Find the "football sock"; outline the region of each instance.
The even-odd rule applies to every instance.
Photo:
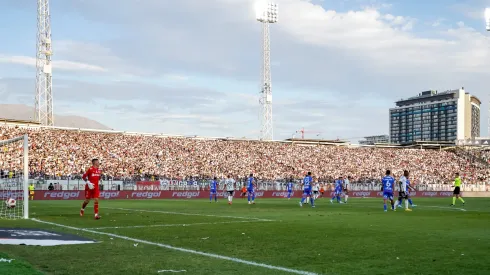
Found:
[[[310,199],[311,206],[314,206],[314,199],[312,196]]]
[[[210,198],[209,199],[211,203],[212,199],[213,195],[211,193],[210,195]]]
[[[301,203],[305,203],[304,202],[306,198],[304,197],[302,197],[301,202]]]
[[[405,199],[405,208],[408,209],[408,204],[409,204],[407,199],[406,201]]]
[[[384,203],[384,208],[385,212],[387,209],[387,205],[388,204]]]
[[[347,195],[345,195],[345,202],[347,202],[349,196]]]
[[[453,201],[452,204],[454,205],[456,201],[456,197],[453,197]]]
[[[99,203],[98,202],[94,202],[94,212],[97,216],[99,212]]]
[[[82,206],[82,210],[84,210],[88,203],[87,202],[83,202]]]
[[[413,203],[411,199],[409,197],[408,201],[410,205],[413,205]]]
[[[464,203],[465,203],[465,202],[462,197],[459,197],[459,200]]]
[[[253,194],[252,197],[252,202],[253,202],[255,198],[255,194]]]
[[[400,202],[398,199],[395,203],[395,208],[399,206],[398,205],[400,204]]]

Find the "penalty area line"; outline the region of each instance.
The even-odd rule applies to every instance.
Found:
[[[244,264],[251,266],[255,266],[264,268],[272,270],[276,270],[294,274],[307,275],[320,275],[312,272],[298,270],[282,267],[265,264],[251,261],[244,260],[237,258],[219,255],[217,254],[203,252],[195,250],[177,247],[161,243],[152,242],[145,240],[138,239],[116,234],[104,232],[97,231],[60,224],[36,219],[30,219],[33,221],[40,223],[59,227],[76,231],[84,232],[99,235],[109,236],[115,238],[122,239],[128,241],[132,241],[138,243],[146,244],[186,253],[199,255],[207,257],[239,263]]]
[[[127,211],[139,212],[156,213],[187,216],[199,216],[206,217],[227,218],[240,219],[249,220],[264,221],[271,222],[275,220],[256,218],[251,217],[229,216],[216,215],[204,214],[193,213],[175,212],[168,211],[152,210],[137,209],[119,208],[115,208],[105,207],[104,209],[118,210]]]
[[[468,210],[461,208],[450,207],[436,206],[423,206],[421,207],[433,208],[444,209],[459,210],[465,212]],[[418,207],[420,207],[419,205]]]
[[[162,227],[185,227],[199,225],[208,225],[229,224],[240,223],[261,222],[265,222],[263,221],[251,220],[249,221],[239,221],[217,222],[201,223],[179,224],[160,224],[146,225],[124,226],[101,227],[87,228],[84,229],[88,229],[95,230],[114,229],[122,229],[141,228]]]

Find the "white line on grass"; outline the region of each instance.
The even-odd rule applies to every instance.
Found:
[[[447,209],[458,210],[466,212],[468,210],[461,208],[450,207],[434,206],[421,206],[423,207],[432,208]]]
[[[77,231],[85,232],[99,235],[103,235],[121,239],[134,242],[139,243],[156,246],[169,249],[187,253],[199,255],[233,262],[245,264],[250,266],[254,266],[261,267],[268,269],[282,271],[289,273],[305,275],[319,275],[319,274],[311,272],[291,269],[283,267],[274,266],[266,264],[254,262],[232,257],[224,256],[216,254],[203,252],[184,248],[177,247],[161,243],[157,243],[148,241],[110,233],[103,232],[80,228],[70,226],[41,220],[37,219],[31,219],[34,221],[45,224],[60,227]]]
[[[161,224],[145,225],[125,226],[100,227],[90,228],[84,228],[87,229],[97,230],[110,229],[123,229],[140,228],[161,227],[184,227],[198,225],[208,225],[227,224],[240,223],[261,222],[265,222],[263,221],[249,220],[251,221],[232,221],[222,222],[202,223],[178,224]]]
[[[256,218],[250,217],[230,216],[213,215],[207,214],[190,213],[180,212],[163,211],[155,210],[134,209],[122,208],[109,208],[105,207],[104,209],[120,210],[127,211],[142,212],[155,213],[172,214],[174,215],[191,216],[214,217],[223,218],[246,219],[245,220],[267,221],[269,221],[270,222],[275,220]]]

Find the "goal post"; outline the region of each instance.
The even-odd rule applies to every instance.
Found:
[[[0,219],[29,219],[29,157],[28,152],[29,148],[28,134],[14,138],[5,140],[0,140],[0,196],[1,200],[0,207]],[[14,205],[8,203],[13,200],[16,201]]]

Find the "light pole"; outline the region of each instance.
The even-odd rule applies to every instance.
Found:
[[[42,125],[53,126],[54,124],[53,104],[52,81],[52,67],[51,60],[52,56],[51,33],[51,21],[49,4],[49,0],[37,0],[37,28],[36,61],[36,82],[35,105],[35,109],[34,120],[41,123]]]
[[[270,32],[269,25],[278,21],[278,8],[277,4],[260,1],[255,6],[257,21],[261,22],[263,26],[263,56],[262,77],[260,103],[262,108],[261,113],[261,140],[273,140],[273,131],[272,108],[272,95],[271,80],[270,57]]]
[[[485,10],[485,14],[486,30],[489,31],[490,31],[490,8],[486,8]]]

